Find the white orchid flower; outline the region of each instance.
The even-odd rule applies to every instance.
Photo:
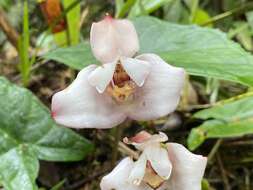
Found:
[[[135,120],[149,120],[164,116],[174,111],[178,104],[184,79],[184,70],[170,65],[165,62],[158,56],[154,54],[145,54],[139,55],[133,58],[139,49],[138,37],[133,24],[128,20],[117,20],[107,16],[104,20],[92,24],[91,30],[90,41],[91,47],[94,55],[102,64],[101,66],[91,65],[80,71],[77,77],[71,85],[66,89],[55,94],[52,100],[52,114],[56,122],[63,125],[76,128],[108,128],[116,126],[128,118]]]
[[[163,133],[151,136],[148,132],[141,132],[133,138],[123,140],[127,143],[131,143],[138,149],[142,151],[142,153],[137,161],[133,162],[130,158],[126,158],[125,165],[121,162],[119,164],[113,171],[102,179],[101,186],[101,190],[109,190],[113,189],[117,190],[126,189],[149,190],[155,189],[160,190],[201,190],[201,181],[203,177],[207,161],[207,158],[199,155],[196,155],[190,152],[182,145],[175,143],[170,143],[162,144],[169,138]],[[121,170],[117,170],[117,168],[121,168]]]

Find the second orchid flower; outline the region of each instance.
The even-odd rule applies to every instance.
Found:
[[[144,131],[129,140],[125,138],[125,142],[133,145],[142,152],[138,160],[134,162],[130,157],[123,159],[114,170],[103,178],[100,185],[102,190],[109,190],[113,189],[118,190],[150,190],[154,189],[161,190],[201,190],[201,182],[205,169],[207,161],[207,158],[200,155],[196,155],[191,153],[182,145],[175,143],[165,143],[169,138],[163,133],[152,135]]]

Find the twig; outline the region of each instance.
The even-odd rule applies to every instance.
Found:
[[[3,9],[0,6],[0,29],[1,27],[3,31],[12,45],[16,48],[17,51],[18,49],[18,43],[19,35],[17,31],[15,29],[11,24],[6,16],[6,15]]]
[[[118,150],[119,151],[124,154],[129,156],[135,159],[138,159],[139,157],[139,156],[138,152],[133,150],[133,149],[130,148],[122,142],[120,141],[119,140],[117,148]],[[115,142],[115,138],[114,137],[110,135],[109,138],[111,141]]]
[[[231,98],[224,100],[219,101],[214,104],[214,106],[220,105],[224,105],[224,104],[232,102],[240,99],[248,97],[252,97],[253,95],[253,91],[249,91],[249,92],[244,93],[237,96],[235,96]]]
[[[226,18],[235,14],[236,14],[249,10],[253,8],[253,3],[251,2],[249,3],[247,3],[243,5],[242,6],[228,11],[221,14],[215,16],[205,22],[199,25],[204,26],[205,26],[211,23],[213,23]]]
[[[249,170],[245,168],[244,170],[245,172],[245,190],[250,190],[250,183],[251,185],[250,180],[250,174]]]
[[[91,176],[85,178],[79,181],[75,182],[75,183],[70,185],[63,189],[68,190],[74,190],[78,189],[84,185],[84,184],[88,183],[101,176],[105,174],[111,170],[111,168],[108,168],[104,169],[104,170],[97,173]]]
[[[229,183],[229,181],[227,177],[226,172],[224,168],[224,166],[220,157],[219,153],[217,153],[216,156],[220,170],[221,170],[222,180],[223,178],[224,185],[225,189],[224,187],[225,190],[229,190],[231,189]]]
[[[79,24],[79,28],[81,29],[84,23],[87,22],[87,17],[89,13],[89,6],[87,5],[82,12],[81,17]]]
[[[111,170],[111,167],[105,169],[104,170],[89,177],[79,181],[66,187],[65,189],[68,190],[73,190],[78,188],[82,186],[87,183],[88,183],[97,178],[107,173]],[[118,146],[114,146],[118,149],[117,150],[135,159],[138,159],[139,155],[138,153],[127,146],[122,142],[120,140],[118,143]],[[113,140],[111,141],[115,142],[115,137],[111,136],[109,136],[110,140]],[[120,128],[119,126],[118,128]]]
[[[253,141],[251,140],[245,140],[243,141],[242,139],[241,141],[229,142],[223,144],[223,146],[229,147],[230,146],[240,146],[249,145],[253,145]]]
[[[208,163],[210,164],[213,158],[217,152],[222,142],[222,139],[218,139],[220,140],[217,140],[211,151],[208,156]]]
[[[125,154],[137,160],[139,158],[139,154],[135,151],[130,148],[123,143],[121,142],[119,142],[118,145],[118,150],[124,154]]]
[[[114,139],[113,146],[112,155],[111,166],[114,166],[117,160],[118,156],[118,145],[121,137],[122,129],[123,126],[121,125],[113,129],[114,131],[113,130],[114,134]]]
[[[190,111],[196,109],[202,109],[209,108],[215,105],[216,104],[204,104],[200,105],[189,105],[187,109],[187,111]]]

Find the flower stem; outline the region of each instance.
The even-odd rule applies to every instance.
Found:
[[[113,134],[114,138],[113,147],[112,154],[111,165],[114,166],[115,166],[116,160],[117,162],[118,154],[118,145],[121,138],[122,132],[123,127],[124,123],[120,125],[113,129]]]
[[[217,152],[219,148],[222,143],[222,139],[218,139],[212,149],[208,156],[208,162],[209,164],[213,161],[212,160]]]
[[[253,5],[253,3],[252,2],[248,2],[250,3],[247,3],[241,6],[228,11],[220,14],[213,17],[209,20],[199,25],[204,26],[205,26],[211,23],[213,23],[226,18],[235,14],[241,13],[249,10],[252,9]]]
[[[118,151],[124,154],[125,155],[130,156],[130,157],[135,159],[136,161],[139,157],[139,156],[138,152],[135,151],[130,148],[122,142],[119,142],[118,145]]]

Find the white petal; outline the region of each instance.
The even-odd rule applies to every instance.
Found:
[[[105,94],[99,94],[95,88],[89,84],[88,79],[89,74],[97,67],[94,64],[80,71],[77,77],[71,85],[67,88],[57,93],[53,96],[52,103],[52,114],[57,123],[70,127],[77,128],[109,128],[115,126],[119,124],[125,120],[125,115],[112,100],[110,97]]]
[[[88,78],[89,83],[97,89],[99,93],[103,93],[107,86],[110,82],[111,81],[115,70],[116,64],[116,62],[112,63],[108,63],[98,67],[93,71],[91,73]]]
[[[152,136],[152,135],[144,130],[143,130],[139,132],[134,136],[130,138],[125,137],[123,140],[126,144],[137,143],[141,143],[145,142],[151,138]]]
[[[192,189],[197,190],[201,190],[201,181],[204,174],[205,169],[207,161],[207,158],[200,155],[196,155],[187,150],[185,147],[179,144],[175,143],[168,143],[167,145],[170,159],[172,163],[173,167],[171,178],[169,180],[167,184],[168,189],[173,190],[187,190]]]
[[[159,145],[151,145],[146,147],[144,151],[144,154],[146,154],[147,158],[150,162],[152,167],[157,174],[162,178],[166,180],[170,177],[172,169],[172,165],[170,161],[167,149],[158,144]]]
[[[105,19],[97,23],[93,23],[91,29],[90,40],[91,46],[93,53],[97,59],[104,63],[111,62],[115,61],[119,56],[131,57],[138,51],[139,47],[138,37],[133,24],[127,20],[120,20],[114,19],[110,17],[106,17]]]
[[[124,19],[119,20],[115,19],[114,22],[114,26],[116,31],[117,37],[118,47],[120,51],[120,55],[127,57],[132,57],[136,54],[135,53],[139,51],[139,45],[138,36],[134,26],[132,22],[128,20]]]
[[[104,190],[119,189],[121,188],[122,190],[122,186],[126,186],[127,184],[127,179],[130,172],[133,167],[134,163],[132,159],[128,157],[124,159],[113,169],[113,171],[112,172],[102,178],[100,185],[101,189]],[[115,180],[116,179],[118,180]]]
[[[144,132],[140,132],[136,137],[133,137],[133,142],[132,139],[125,138],[123,139],[126,144],[130,144],[134,145],[137,149],[142,150],[143,150],[147,147],[155,144],[159,145],[161,141],[162,142],[166,142],[168,140],[168,136],[164,133],[163,132],[159,132],[159,134],[152,135],[148,136],[149,135]],[[138,142],[134,141],[136,139],[141,140],[142,138],[143,140]]]
[[[122,64],[125,70],[132,80],[140,87],[143,85],[149,73],[150,73],[151,65],[149,62],[136,59],[130,58],[122,58],[121,60],[121,64]]]
[[[151,71],[146,80],[143,87],[139,88],[135,95],[135,100],[132,106],[129,110],[128,116],[135,120],[149,120],[164,116],[174,111],[178,105],[180,97],[180,93],[183,87],[184,79],[184,75],[185,73],[183,69],[172,66],[163,61],[159,56],[152,54],[144,54],[136,57],[141,60],[147,61],[152,64]]]
[[[128,179],[129,183],[136,185],[142,184],[141,183],[145,174],[146,167],[147,161],[146,155],[145,154],[141,154],[141,156],[139,158],[134,164],[133,169],[132,167],[130,175]]]
[[[143,190],[145,189],[141,187],[143,186],[136,186],[131,184],[127,181],[129,174],[132,169],[134,165],[134,163],[131,158],[128,157],[124,159],[113,169],[113,171],[107,175],[103,177],[100,184],[101,190],[113,190],[111,189],[120,190]]]
[[[159,134],[156,134],[152,135],[148,141],[145,142],[151,144],[152,144],[156,142],[161,143],[159,142],[164,142],[168,140],[168,136],[164,133],[163,132],[159,132]]]
[[[91,48],[95,57],[100,61],[103,63],[113,62],[114,61],[118,58],[119,54],[117,48],[117,41],[115,37],[115,30],[113,24],[113,19],[108,17],[106,17],[106,18],[99,22],[95,23],[92,24],[91,29],[90,36],[90,40]]]

